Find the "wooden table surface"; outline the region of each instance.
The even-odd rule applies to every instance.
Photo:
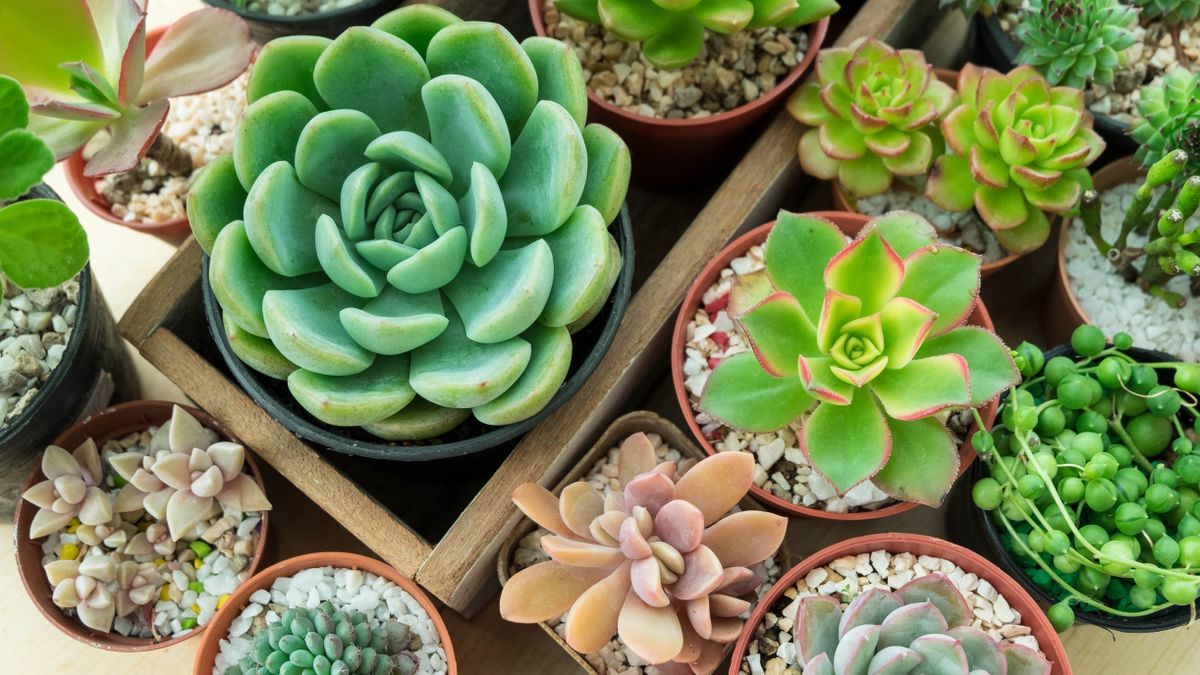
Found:
[[[45,622],[26,595],[16,572],[12,543],[12,525],[0,525],[0,649],[4,655],[0,673],[19,675],[86,672],[90,675],[173,674],[189,672],[200,640],[192,640],[169,649],[135,655],[103,653],[73,641]],[[445,615],[463,674],[566,675],[578,672],[573,662],[537,627],[506,624],[500,619],[494,599],[470,620],[448,611]],[[1200,648],[1200,629],[1182,629],[1146,636],[1112,634],[1093,627],[1076,627],[1063,636],[1074,672],[1084,675],[1143,673],[1181,675],[1200,672],[1200,663],[1191,650]],[[79,204],[68,187],[59,167],[47,180],[63,196],[81,218],[89,234],[94,272],[117,318],[175,249],[171,243],[102,221]],[[267,488],[276,507],[267,553],[268,563],[302,553],[323,550],[342,550],[370,553],[329,516],[268,468]],[[946,506],[938,512],[922,508],[879,522],[840,524],[793,519],[787,544],[794,553],[804,555],[843,538],[890,530],[945,535]],[[179,390],[135,354],[145,398],[185,401]],[[150,25],[163,25],[201,5],[199,0],[160,0],[152,5]],[[667,415],[678,415],[668,387],[660,387],[643,405]],[[1024,329],[1014,325],[1006,338],[1012,340],[1026,337]],[[998,319],[1001,334],[1008,332]]]

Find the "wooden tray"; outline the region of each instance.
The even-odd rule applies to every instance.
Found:
[[[121,334],[195,402],[233,430],[268,462],[386,561],[459,612],[470,612],[496,583],[490,568],[503,541],[519,519],[509,496],[524,481],[554,484],[633,393],[651,388],[665,371],[666,330],[690,283],[706,261],[740,230],[770,220],[780,206],[797,207],[801,174],[794,152],[803,128],[781,111],[716,192],[707,184],[682,193],[662,194],[634,187],[629,198],[636,236],[635,295],[609,353],[581,391],[516,444],[464,459],[416,465],[343,458],[313,450],[269,417],[223,371],[203,318],[200,301],[200,246],[189,240],[135,300],[120,324]],[[937,4],[926,0],[868,0],[841,33],[839,46],[865,36],[877,36],[899,46],[919,43],[938,15]],[[525,2],[471,3],[464,1],[442,2],[465,18],[499,20],[521,37],[531,32]]]

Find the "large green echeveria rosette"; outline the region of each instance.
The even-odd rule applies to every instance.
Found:
[[[982,265],[978,255],[938,242],[934,228],[919,215],[896,211],[872,220],[850,244],[835,224],[820,218],[782,213],[767,240],[763,254],[773,290],[737,319],[753,350],[724,358],[711,375],[700,402],[701,408],[723,423],[743,431],[766,432],[800,421],[799,442],[812,467],[842,494],[869,479],[895,499],[938,505],[959,473],[958,444],[945,424],[947,412],[985,405],[1017,381],[1017,373],[1007,349],[995,335],[982,328],[962,325],[976,306]]]
[[[416,440],[439,436],[472,415],[485,424],[503,425],[529,418],[544,408],[566,378],[572,357],[572,333],[586,325],[604,306],[623,262],[608,228],[622,206],[631,172],[627,147],[611,130],[585,123],[586,93],[582,68],[569,47],[538,36],[519,43],[498,24],[462,21],[444,10],[421,4],[394,11],[368,27],[353,27],[334,40],[304,36],[282,38],[265,45],[248,80],[248,108],[235,138],[234,153],[207,166],[190,192],[189,211],[195,236],[211,255],[209,277],[231,346],[242,361],[265,375],[286,380],[295,400],[318,420],[333,426],[358,427],[387,440]]]

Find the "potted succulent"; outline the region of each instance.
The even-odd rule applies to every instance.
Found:
[[[748,130],[772,110],[809,67],[820,48],[828,27],[828,17],[840,8],[835,0],[728,1],[716,0],[528,0],[536,33],[565,41],[580,56],[587,79],[587,96],[593,118],[617,130],[630,143],[638,162],[634,177],[640,183],[658,187],[679,187],[712,177],[741,149]]]
[[[78,219],[50,188],[39,182],[54,163],[53,151],[27,128],[30,119],[28,102],[18,81],[0,74],[0,290],[0,338],[6,346],[0,360],[0,446],[5,450],[0,463],[0,513],[11,514],[21,485],[41,451],[63,426],[107,404],[114,397],[123,398],[137,394],[136,377],[107,307],[87,265],[89,250],[87,237]]]
[[[387,0],[204,0],[207,4],[236,12],[248,24],[255,39],[263,45],[275,38],[292,35],[315,36],[330,38],[338,37],[346,28],[358,25],[368,25],[395,7],[395,2]]]
[[[802,138],[799,154],[802,166],[812,175],[835,181],[835,202],[849,204],[875,215],[899,208],[913,209],[933,220],[943,240],[966,245],[985,256],[985,275],[1044,245],[1050,233],[1050,216],[1073,210],[1083,187],[1091,186],[1085,168],[1098,158],[1105,145],[1090,127],[1090,116],[1083,111],[1080,91],[1052,87],[1029,68],[1019,68],[1006,75],[967,64],[955,78],[958,92],[934,76],[918,51],[899,52],[869,39],[848,48],[825,50],[818,64],[818,81],[799,90],[788,106],[794,117],[812,127]],[[983,110],[1006,111],[988,115],[989,128],[972,126]],[[891,108],[880,102],[893,91],[904,92]]]
[[[98,648],[116,651],[143,651],[172,645],[204,629],[226,598],[257,569],[264,547],[270,503],[265,497],[258,469],[244,447],[219,424],[202,413],[166,402],[138,401],[106,409],[71,427],[47,447],[38,470],[30,477],[17,512],[16,539],[18,570],[25,588],[44,616],[67,635]]]
[[[410,675],[455,675],[458,671],[450,636],[434,604],[415,583],[377,559],[349,553],[328,552],[307,554],[281,561],[252,577],[231,596],[214,618],[194,662],[193,675],[238,675],[276,671],[299,672]]]
[[[936,506],[974,456],[968,441],[969,409],[985,407],[985,416],[994,415],[994,400],[1019,377],[1007,349],[992,332],[986,312],[978,302],[980,256],[939,242],[931,224],[913,213],[897,212],[873,219],[849,214],[831,214],[831,219],[781,212],[777,221],[754,230],[730,245],[697,279],[680,310],[673,337],[672,370],[678,400],[694,434],[706,451],[747,451],[756,455],[754,495],[770,506],[794,514],[831,518],[875,518],[926,504]]]
[[[370,27],[353,27],[331,42],[314,43],[312,38],[282,38],[263,49],[250,75],[250,105],[237,132],[234,153],[207,166],[192,189],[192,229],[212,259],[204,264],[211,329],[236,377],[258,402],[297,434],[336,450],[411,459],[483,449],[526,430],[538,415],[562,402],[594,368],[619,322],[630,284],[629,241],[619,244],[608,230],[622,210],[630,169],[628,149],[612,131],[600,125],[584,125],[579,62],[562,42],[534,37],[520,44],[499,24],[464,21],[437,7],[418,5],[395,10]],[[603,333],[582,333],[593,353],[573,370],[574,337],[604,311]],[[466,442],[433,449],[398,450],[394,444],[443,438],[470,418],[475,421],[452,439]],[[489,438],[480,425],[501,427]]]
[[[590,473],[562,487],[557,495],[531,482],[514,490],[513,501],[536,524],[547,531],[533,552],[524,552],[524,566],[509,578],[506,560],[502,560],[501,616],[516,623],[559,623],[566,647],[584,655],[621,649],[628,664],[642,664],[658,673],[712,674],[742,630],[742,615],[751,607],[757,589],[768,579],[769,569],[786,533],[786,518],[758,510],[738,508],[752,483],[753,461],[748,455],[730,452],[696,461],[658,434],[639,432],[602,441],[588,458],[600,457]],[[617,421],[613,427],[667,427],[660,419],[643,420],[635,415]],[[679,431],[669,427],[665,432],[680,439]]]
[[[206,92],[225,85],[242,73],[253,55],[254,44],[244,23],[230,12],[209,8],[188,14],[162,34],[152,54],[147,55],[146,10],[138,0],[91,1],[55,5],[50,11],[60,35],[54,40],[33,41],[0,63],[0,74],[10,74],[24,86],[31,102],[30,131],[44,138],[59,160],[68,159],[68,176],[79,197],[92,211],[113,222],[135,225],[133,201],[121,208],[126,218],[116,217],[114,207],[96,190],[95,178],[134,171],[120,189],[113,187],[107,194],[128,197],[145,189],[141,181],[162,179],[137,172],[144,156],[153,160],[162,172],[182,178],[191,175],[193,157],[162,130],[168,116],[171,98]],[[44,29],[47,9],[41,3],[21,2],[8,13],[0,37],[7,44],[21,44]],[[167,221],[135,223],[140,228],[163,234],[186,232],[186,218],[179,217]],[[172,186],[177,203],[186,189],[185,182]],[[164,194],[155,198],[168,199],[164,183]],[[81,152],[89,144],[87,159]]]
[[[1085,191],[1081,218],[1064,224],[1058,252],[1058,269],[1053,290],[1046,301],[1047,324],[1051,338],[1065,339],[1076,325],[1094,323],[1105,331],[1129,332],[1137,342],[1151,348],[1170,349],[1184,359],[1200,359],[1200,343],[1195,340],[1195,323],[1200,314],[1194,295],[1200,287],[1200,254],[1194,217],[1200,200],[1200,164],[1191,153],[1178,150],[1161,155],[1146,146],[1143,160],[1153,162],[1144,168],[1131,158],[1117,161],[1097,174],[1097,190]],[[1197,139],[1200,132],[1189,131]]]
[[[825,548],[791,569],[771,590],[755,610],[735,648],[728,675],[747,675],[760,672],[800,672],[818,674],[835,672],[954,673],[1069,675],[1072,670],[1060,640],[1030,595],[992,563],[968,549],[933,537],[901,533],[884,533],[854,538]]]
[[[1026,588],[1050,604],[1048,616],[1061,632],[1077,620],[1120,631],[1141,632],[1164,630],[1189,623],[1200,591],[1200,515],[1194,507],[1200,495],[1200,456],[1195,453],[1196,394],[1200,391],[1200,365],[1159,352],[1135,348],[1130,334],[1116,333],[1109,344],[1100,328],[1080,326],[1068,345],[1043,353],[1030,345],[1022,345],[1024,382],[1007,396],[1001,407],[1003,422],[976,446],[990,448],[976,473],[972,496],[978,510],[971,527],[983,535],[983,543]]]

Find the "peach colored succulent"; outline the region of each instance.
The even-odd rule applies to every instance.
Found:
[[[118,590],[115,595],[115,613],[117,617],[125,616],[138,609],[151,604],[157,599],[163,579],[157,572],[155,563],[139,563],[132,561],[125,561],[116,566],[116,578]]]
[[[139,532],[130,539],[124,550],[125,555],[136,556],[149,555],[153,553],[164,556],[174,552],[176,548],[176,543],[170,536],[167,526],[161,523],[153,523],[143,532]]]
[[[218,503],[242,511],[266,511],[272,507],[252,477],[242,472],[245,456],[244,447],[234,442],[217,441],[214,433],[206,429],[190,414],[176,405],[170,421],[157,432],[151,446],[165,433],[168,447],[152,455],[131,451],[110,457],[112,468],[128,483],[116,497],[116,511],[122,513],[143,509],[156,519],[167,521],[170,539],[180,541],[198,524],[207,518]]]
[[[113,516],[112,501],[99,486],[102,476],[101,461],[95,443],[90,439],[71,453],[54,445],[47,447],[42,459],[42,470],[47,479],[26,490],[22,497],[40,508],[31,523],[29,536],[33,539],[44,537],[66,526],[77,516],[84,525],[98,525],[108,522]]]
[[[784,517],[760,511],[731,512],[752,485],[754,458],[747,453],[723,453],[707,458],[682,472],[674,461],[657,464],[653,446],[644,434],[634,434],[622,444],[618,457],[620,491],[602,495],[585,482],[574,483],[564,488],[559,498],[533,482],[516,489],[512,500],[534,522],[553,533],[542,538],[541,547],[551,559],[516,573],[505,587],[500,600],[501,616],[516,623],[535,623],[566,615],[565,639],[577,652],[596,652],[618,634],[628,649],[666,674],[711,673],[723,657],[724,645],[736,640],[744,626],[741,617],[751,604],[740,596],[752,593],[765,577],[764,562],[779,549],[788,524]]]
[[[116,614],[116,602],[108,584],[117,579],[117,564],[110,555],[90,555],[80,560],[59,560],[47,564],[44,569],[51,585],[54,589],[52,599],[55,605],[64,609],[74,609],[80,621],[88,627],[101,632],[109,632]]]

